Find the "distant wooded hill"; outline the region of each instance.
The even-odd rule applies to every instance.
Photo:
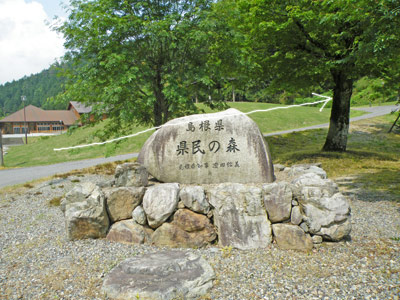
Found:
[[[21,79],[0,85],[0,118],[6,115],[8,115],[22,108],[23,106],[21,99],[22,94],[26,96],[26,105],[32,104],[32,105],[46,109],[66,109],[67,104],[63,103],[58,103],[48,102],[47,99],[54,97],[63,91],[63,85],[66,79],[60,76],[59,76],[61,68],[60,64],[54,64],[49,68],[44,70],[39,73],[30,76],[26,76]]]

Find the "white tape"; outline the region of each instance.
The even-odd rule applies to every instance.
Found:
[[[58,151],[74,149],[81,148],[89,147],[98,145],[102,145],[129,138],[137,136],[147,132],[169,126],[175,126],[187,123],[185,122],[178,123],[170,124],[165,124],[160,126],[151,128],[129,135],[120,137],[103,142],[99,142],[88,144],[69,147],[61,148],[56,148],[52,150]],[[281,109],[287,109],[291,108],[312,105],[322,103],[324,103],[320,110],[320,113],[325,106],[332,98],[314,93],[312,93],[313,95],[325,98],[326,99],[310,103],[306,103],[281,107],[275,107],[267,109],[258,110],[254,110],[246,113],[242,113],[242,112],[225,115],[224,117],[230,116],[241,115],[248,115],[259,112],[266,112]],[[222,118],[219,116],[217,117],[207,117],[206,120],[218,119]]]

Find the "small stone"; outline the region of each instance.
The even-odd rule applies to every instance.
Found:
[[[299,204],[297,200],[292,200],[292,206],[298,206]]]
[[[148,182],[148,173],[145,167],[140,164],[136,162],[134,163],[126,163],[117,166],[115,173],[115,185],[118,187],[131,187],[129,186],[142,187],[147,186]]]
[[[284,170],[286,167],[284,165],[280,164],[274,164],[273,167],[274,165],[274,170],[277,171],[284,171]]]
[[[299,206],[295,206],[292,208],[291,217],[291,223],[294,225],[298,225],[302,222],[303,218],[303,214],[302,216],[300,208]]]
[[[310,232],[309,231],[309,229],[306,223],[307,222],[304,222],[300,224],[299,227],[306,233]]]
[[[312,240],[314,244],[321,244],[323,240],[323,238],[321,236],[317,235],[313,235],[312,238]]]
[[[132,217],[133,221],[141,225],[146,225],[147,221],[146,215],[144,211],[142,206],[138,206],[133,210],[132,215]]]

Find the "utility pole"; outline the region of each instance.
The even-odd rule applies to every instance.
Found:
[[[24,124],[25,140],[25,144],[28,144],[27,137],[27,132],[26,119],[25,106],[26,96],[21,96],[21,99],[24,105]]]
[[[0,166],[4,166],[3,149],[2,131],[2,127],[0,124]]]

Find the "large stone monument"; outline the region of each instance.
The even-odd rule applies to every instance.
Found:
[[[274,181],[273,167],[268,146],[255,122],[246,115],[235,109],[229,109],[222,112],[189,116],[172,120],[166,123],[147,140],[138,157],[138,162],[145,166],[149,173],[162,182],[173,182],[189,184],[203,184],[228,182],[237,183],[266,183]]]

